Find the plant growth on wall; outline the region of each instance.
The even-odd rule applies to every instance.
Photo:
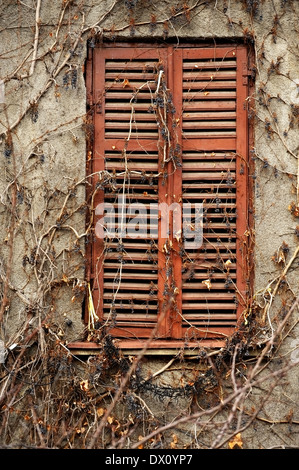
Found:
[[[299,447],[291,433],[299,422],[297,403],[281,392],[280,413],[274,415],[268,407],[278,388],[287,384],[288,375],[298,364],[298,342],[296,338],[299,299],[298,284],[299,190],[297,133],[299,121],[298,80],[288,64],[298,62],[298,46],[291,41],[298,32],[295,25],[290,36],[285,18],[299,16],[298,4],[291,0],[184,0],[158,2],[146,0],[107,0],[100,2],[85,0],[62,0],[57,8],[47,9],[40,0],[8,0],[1,6],[0,93],[1,173],[0,324],[0,447],[39,448],[216,448],[249,448],[255,429],[264,430],[275,447]],[[124,355],[107,327],[100,324],[92,306],[87,257],[89,247],[94,241],[94,200],[103,188],[115,194],[128,190],[128,167],[91,173],[89,163],[93,160],[94,137],[93,114],[99,104],[86,95],[86,54],[104,41],[147,40],[153,37],[161,44],[179,44],[189,31],[196,31],[189,39],[207,39],[196,26],[210,17],[224,30],[210,32],[209,40],[216,45],[225,37],[246,43],[254,59],[251,71],[248,110],[250,124],[255,133],[250,148],[249,177],[254,189],[251,196],[251,218],[258,214],[257,224],[282,201],[287,201],[281,215],[284,232],[265,251],[263,237],[254,226],[246,234],[246,252],[251,263],[259,265],[260,282],[252,287],[234,334],[226,339],[225,346],[214,350],[201,347],[188,357],[184,355],[184,347],[172,357],[150,361],[143,350],[131,355]],[[162,159],[171,161],[175,172],[181,165],[180,149],[176,144],[176,126],[165,122],[165,113],[172,115],[173,103],[162,74],[157,69],[152,113],[160,128]],[[103,347],[95,355],[77,357],[68,346],[69,339],[95,341]],[[139,172],[138,179],[153,185],[158,177],[167,179],[167,175]],[[120,237],[117,244],[120,266],[117,282],[121,280],[124,248]],[[166,302],[174,296],[176,287],[170,283],[165,293]],[[267,188],[279,186],[285,195],[275,198]],[[123,142],[130,141],[134,114],[132,110],[129,132]],[[81,318],[82,311],[88,311],[88,321],[85,325]],[[282,42],[289,60],[280,53]],[[164,250],[165,265],[171,246]],[[127,162],[125,144],[121,157]],[[80,337],[71,337],[73,327]],[[87,170],[82,164],[87,156]],[[209,289],[209,275],[205,281]]]

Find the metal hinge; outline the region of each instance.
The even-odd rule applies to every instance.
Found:
[[[242,65],[242,81],[243,85],[247,85],[248,83],[248,77],[252,77],[252,70],[249,70],[246,62],[245,61]]]
[[[102,114],[102,106],[103,92],[101,90],[97,90],[95,96],[95,109],[97,114]]]

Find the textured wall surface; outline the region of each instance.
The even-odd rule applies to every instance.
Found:
[[[82,304],[84,295],[86,226],[86,141],[92,134],[86,115],[86,88],[84,75],[87,46],[98,40],[149,40],[182,42],[187,39],[200,43],[211,40],[218,44],[237,40],[248,44],[255,61],[252,88],[250,118],[253,134],[250,151],[254,227],[251,236],[254,241],[254,287],[253,304],[257,317],[265,315],[267,320],[253,335],[253,355],[240,359],[237,382],[231,381],[229,372],[234,355],[228,360],[227,373],[220,384],[208,378],[205,371],[215,368],[214,355],[204,361],[173,361],[165,373],[160,371],[172,357],[147,357],[141,361],[138,373],[144,379],[159,371],[150,384],[141,382],[118,405],[117,416],[124,421],[128,413],[136,417],[140,408],[149,421],[149,428],[163,425],[180,416],[216,406],[220,397],[244,385],[243,378],[252,371],[267,339],[277,330],[299,294],[298,276],[299,196],[298,182],[299,64],[298,34],[299,2],[289,0],[257,1],[217,0],[201,1],[97,0],[49,2],[5,0],[0,7],[0,78],[3,82],[0,98],[0,237],[1,339],[8,354],[8,368],[17,367],[18,351],[33,348],[33,359],[38,353],[43,359],[49,350],[48,340],[62,342],[64,350],[68,342],[82,338],[85,327],[82,321]],[[298,349],[297,304],[283,331],[275,340],[275,346],[265,356],[258,377],[270,376],[249,391],[246,404],[240,402],[243,421],[226,409],[228,426],[221,436],[223,416],[216,425],[201,432],[202,426],[183,422],[159,440],[161,446],[182,448],[184,444],[204,448],[215,442],[215,447],[224,439],[224,448],[236,431],[241,431],[243,448],[298,447]],[[4,415],[2,444],[21,446],[26,441],[25,422],[16,421],[20,431],[18,439],[14,442],[4,425],[17,417]],[[76,388],[84,392],[82,381],[95,377],[85,363],[78,365]],[[39,433],[33,422],[32,442],[51,447],[51,439]],[[1,400],[17,400],[3,377],[1,384]],[[273,388],[273,392],[252,424],[247,424],[257,406]],[[195,397],[181,390],[193,381],[200,384]],[[137,427],[131,439],[123,440],[125,447],[137,441],[143,430]],[[95,385],[97,394],[106,394],[108,386],[104,380]],[[84,447],[88,439],[81,430],[79,447]],[[286,364],[296,366],[284,374],[279,372]],[[158,444],[157,435],[144,446]],[[91,422],[79,426],[94,431]],[[105,443],[113,446],[113,440],[108,436]],[[24,347],[21,341],[33,334]],[[65,373],[61,368],[56,380]],[[69,375],[65,383],[72,383]],[[211,431],[212,439],[205,437]]]

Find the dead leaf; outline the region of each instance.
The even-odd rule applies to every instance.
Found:
[[[288,210],[292,213],[293,216],[298,217],[299,217],[299,204],[297,204],[294,202],[293,202],[288,206]]]
[[[228,446],[231,449],[242,449],[243,447],[243,442],[241,437],[241,433],[238,433],[229,441]]]
[[[125,78],[122,84],[122,87],[125,88],[126,86],[130,86],[130,83],[128,79],[126,78]]]
[[[121,426],[121,424],[117,419],[116,421],[115,419],[113,428],[114,432],[115,432],[119,430]]]
[[[143,438],[143,436],[139,435],[138,437],[138,441],[141,441]],[[143,444],[142,444],[138,446],[138,449],[143,449],[144,448]]]
[[[97,416],[100,417],[104,415],[105,411],[105,409],[103,408],[98,408],[97,411]]]
[[[175,237],[178,243],[180,241],[181,237],[181,230],[180,230],[176,232]]]
[[[76,431],[77,434],[79,435],[83,433],[85,433],[83,432],[87,429],[84,427],[80,427],[82,428],[77,428]]]
[[[284,253],[282,249],[279,249],[277,253],[277,255],[276,260],[278,264],[281,263],[285,263],[285,257]]]
[[[82,391],[86,391],[85,392],[89,390],[89,385],[88,380],[82,380],[80,383],[80,387]]]
[[[178,438],[176,434],[173,434],[172,437],[172,442],[170,444],[170,448],[175,449],[177,448]]]
[[[210,290],[211,286],[212,286],[211,281],[208,279],[201,282]]]

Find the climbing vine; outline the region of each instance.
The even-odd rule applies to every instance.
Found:
[[[296,335],[298,312],[298,238],[299,234],[298,125],[298,80],[288,65],[299,58],[294,38],[298,31],[295,24],[289,35],[289,19],[298,17],[298,5],[292,0],[266,2],[261,0],[186,0],[161,2],[114,0],[99,2],[64,0],[56,7],[47,9],[41,1],[10,1],[1,8],[0,33],[3,37],[0,50],[1,71],[0,80],[1,185],[0,320],[0,446],[23,448],[198,448],[249,447],[254,440],[250,433],[253,428],[269,435],[264,446],[293,447],[299,446],[284,431],[298,425],[296,402],[285,399],[280,415],[273,415],[268,405],[298,362]],[[90,310],[89,323],[83,324],[81,314],[88,304],[89,294],[87,278],[88,266],[86,251],[94,239],[94,201],[98,190],[105,188],[115,191],[115,182],[122,175],[106,170],[95,175],[88,171],[93,155],[94,130],[92,116],[96,105],[88,95],[85,104],[86,53],[106,40],[145,39],[154,36],[158,41],[194,39],[208,17],[216,32],[201,33],[217,44],[223,38],[237,38],[247,44],[254,58],[248,113],[255,135],[250,147],[250,179],[255,191],[252,195],[255,226],[246,236],[247,252],[261,274],[264,262],[266,274],[261,276],[234,334],[220,350],[202,348],[185,357],[183,348],[171,357],[150,360],[143,350],[129,356],[123,354],[107,328],[102,328],[94,311]],[[164,163],[170,158],[176,171],[181,165],[180,148],[175,138],[175,125],[169,126],[165,121],[173,112],[172,97],[163,80],[162,71],[157,70],[157,89],[152,111],[162,130]],[[273,234],[272,252],[264,246],[261,219],[276,210],[275,202],[282,211],[285,233]],[[98,354],[79,356],[67,347],[69,339],[74,340],[74,331],[81,338],[99,342],[103,347]],[[290,192],[282,197],[266,192],[278,184]],[[157,175],[140,172],[139,177],[150,184]],[[176,285],[167,285],[166,299],[175,293]],[[120,261],[124,250],[120,238],[118,248]],[[87,173],[80,163],[87,154]],[[273,423],[280,429],[274,436]],[[79,157],[77,165],[71,155]],[[217,24],[224,30],[221,37]]]

